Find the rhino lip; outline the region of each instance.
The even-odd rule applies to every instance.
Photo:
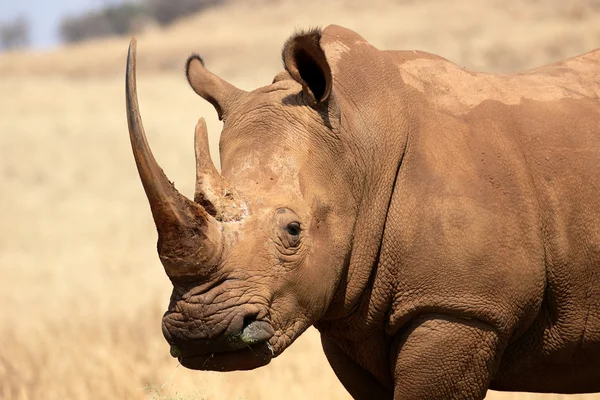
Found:
[[[177,358],[184,367],[195,370],[223,371],[250,370],[269,364],[274,355],[272,348],[268,342],[264,341],[259,343],[235,350],[207,354],[189,355],[183,355]]]
[[[170,352],[172,356],[181,360],[186,359],[211,356],[215,354],[243,352],[249,350],[260,349],[264,354],[273,353],[268,341],[275,334],[270,322],[254,320],[244,324],[241,331],[233,334],[220,336],[214,339],[193,339],[182,341],[174,341],[170,343],[171,347]]]
[[[177,346],[171,345],[171,355],[178,358],[179,362],[186,368],[201,370],[226,371],[254,369],[268,364],[274,356],[274,352],[268,340],[274,335],[273,329],[269,323],[262,321],[253,321],[245,326],[242,331],[234,335],[212,341],[212,345],[207,341],[202,341],[209,346],[194,347],[196,351],[181,351]]]

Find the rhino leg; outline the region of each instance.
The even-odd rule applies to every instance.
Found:
[[[499,364],[500,357],[503,347],[496,330],[489,325],[475,320],[460,319],[441,315],[429,315],[417,319],[399,338],[392,358],[396,362],[392,364],[394,375],[394,399],[462,399],[479,400],[484,399],[490,381]]]
[[[383,387],[369,372],[364,369],[341,350],[337,343],[321,334],[322,347],[329,362],[336,375],[340,381],[353,398],[358,400],[379,399],[392,399],[393,392]]]

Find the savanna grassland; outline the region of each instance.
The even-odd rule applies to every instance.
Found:
[[[160,330],[160,319],[171,290],[155,252],[156,233],[132,157],[126,128],[124,98],[124,69],[128,38],[114,38],[38,53],[0,54],[0,399],[179,399],[349,399],[323,357],[317,333],[312,328],[270,366],[250,372],[218,373],[187,371],[171,358]],[[215,111],[189,89],[183,75],[184,60],[192,52],[200,52],[210,69],[245,90],[269,83],[280,68],[280,47],[295,28],[336,23],[355,29],[379,48],[419,49],[437,53],[463,66],[480,70],[508,72],[544,64],[600,47],[600,0],[474,0],[456,1],[440,0],[302,1],[232,0],[226,5],[189,18],[165,30],[155,29],[138,35],[140,105],[150,143],[163,168],[184,194],[191,195],[194,181],[193,128],[198,117],[206,116],[215,158],[220,127]],[[567,396],[489,393],[488,399],[559,399]],[[594,395],[571,398],[600,398]]]

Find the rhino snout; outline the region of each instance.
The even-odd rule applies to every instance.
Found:
[[[225,358],[229,366],[236,369],[241,365],[250,365],[248,369],[256,367],[268,362],[273,355],[271,348],[268,342],[273,336],[275,332],[271,324],[267,321],[256,319],[256,313],[249,313],[242,311],[229,321],[223,320],[214,323],[218,330],[207,327],[200,320],[188,319],[179,313],[166,313],[163,319],[163,333],[170,346],[170,352],[172,356],[179,359],[183,365],[195,369],[208,369],[208,364],[204,362],[197,366],[199,360],[208,360],[217,361],[221,358]],[[239,357],[239,364],[232,360]],[[256,349],[260,351],[246,351]]]

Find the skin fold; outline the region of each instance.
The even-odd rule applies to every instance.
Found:
[[[163,318],[163,331],[172,353],[187,368],[222,371],[257,368],[266,365],[312,324],[320,331],[325,354],[339,379],[356,399],[483,399],[487,390],[575,393],[600,392],[600,50],[515,75],[498,75],[470,72],[438,56],[416,51],[380,51],[348,29],[333,25],[293,35],[284,45],[282,56],[285,68],[270,85],[246,93],[208,72],[200,56],[191,56],[185,71],[194,91],[213,104],[224,124],[220,144],[222,170],[219,174],[209,157],[205,121],[196,126],[197,181],[194,202],[178,193],[155,162],[144,135],[135,92],[135,42],[130,49],[127,79],[127,112],[134,155],[158,231],[158,252],[174,288],[169,307]]]

